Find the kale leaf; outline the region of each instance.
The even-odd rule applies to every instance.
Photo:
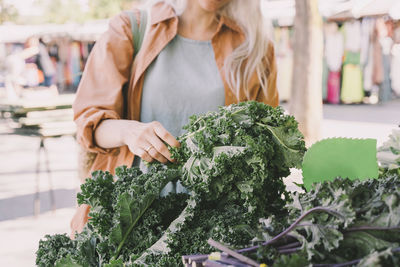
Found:
[[[36,253],[37,256],[36,261],[36,265],[40,267],[55,266],[57,262],[66,257],[70,255],[74,255],[75,253],[76,242],[72,241],[66,234],[57,234],[52,236],[46,235],[44,240],[39,240],[39,247]]]
[[[378,149],[377,157],[381,168],[385,171],[389,170],[398,169],[400,168],[400,129],[396,129],[398,130],[393,130],[391,135],[390,135],[388,140],[380,147]]]

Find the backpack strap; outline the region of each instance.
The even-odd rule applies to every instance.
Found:
[[[147,22],[147,12],[144,10],[140,10],[140,24],[138,25],[135,13],[134,11],[129,11],[127,12],[129,16],[130,20],[133,39],[134,54],[134,58],[140,50],[144,38]]]

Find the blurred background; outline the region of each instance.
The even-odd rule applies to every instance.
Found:
[[[87,59],[97,39],[108,28],[108,19],[123,10],[130,9],[146,1],[122,0],[0,0],[0,239],[0,266],[34,266],[35,254],[39,239],[48,234],[69,232],[69,222],[73,215],[76,204],[75,196],[84,175],[86,161],[75,139],[75,128],[71,106]],[[278,69],[278,87],[282,106],[297,118],[309,144],[321,139],[330,137],[375,138],[380,146],[400,121],[400,0],[261,0],[261,10],[270,26],[269,35],[274,42]],[[297,178],[295,173],[287,182]]]

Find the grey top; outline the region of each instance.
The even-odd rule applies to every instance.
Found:
[[[141,103],[141,113],[140,122],[146,122],[159,121],[173,136],[178,136],[183,133],[182,126],[188,123],[189,117],[193,114],[202,114],[212,111],[216,111],[218,107],[224,105],[225,99],[224,86],[216,64],[213,48],[210,41],[200,41],[188,39],[181,36],[177,35],[161,52],[149,67],[146,73],[144,81]],[[171,191],[178,192],[182,190],[171,188],[164,190],[164,194]],[[137,167],[138,162],[134,163]]]
[[[140,120],[144,122],[159,121],[172,135],[177,136],[183,133],[182,126],[188,123],[188,118],[193,114],[202,114],[210,111],[214,111],[225,102],[224,87],[215,61],[213,49],[210,41],[200,41],[188,39],[177,35],[161,52],[155,60],[149,67],[146,73],[143,89],[141,104],[141,115]]]

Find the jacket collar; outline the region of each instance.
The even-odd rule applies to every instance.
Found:
[[[219,20],[219,25],[217,31],[217,32],[223,27],[221,26],[225,26],[238,33],[243,33],[243,32],[240,26],[233,20],[228,17],[224,16],[221,16]]]
[[[159,2],[152,7],[151,12],[151,23],[152,25],[161,23],[162,22],[169,20],[173,18],[176,18],[177,16],[173,8],[169,5],[163,2]]]
[[[161,23],[177,17],[177,16],[174,9],[169,5],[163,2],[161,2],[156,4],[152,7],[151,14],[151,24],[153,25]],[[222,26],[225,26],[236,32],[241,33],[242,33],[242,29],[238,26],[236,22],[229,18],[225,16],[221,16],[219,20],[219,24],[217,30],[218,33],[222,28]]]

